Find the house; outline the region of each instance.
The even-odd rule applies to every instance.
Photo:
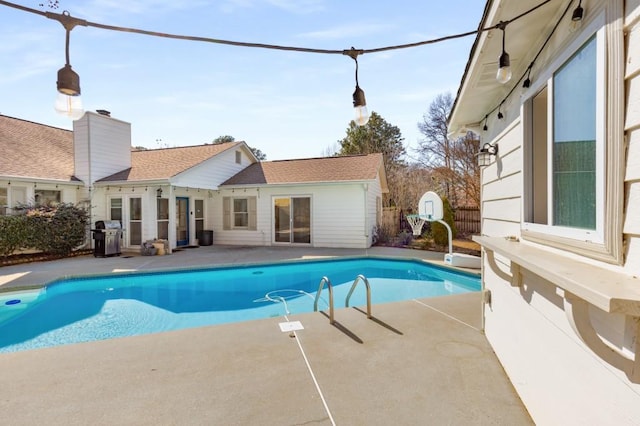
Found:
[[[139,250],[143,242],[156,238],[167,240],[171,249],[197,244],[199,239],[208,234],[215,244],[258,245],[305,245],[317,247],[339,247],[366,248],[372,245],[374,228],[381,221],[382,195],[387,190],[382,154],[264,162],[259,162],[245,142],[239,142],[147,150],[132,150],[130,124],[111,117],[107,111],[88,112],[73,124],[73,132],[0,115],[0,206],[8,215],[18,203],[49,201],[79,203],[89,209],[92,223],[99,220],[119,220],[123,229],[122,247],[126,250]]]
[[[640,4],[637,0],[527,1],[488,0],[479,29],[492,28],[478,33],[449,119],[450,132],[473,130],[478,134],[491,161],[482,171],[481,182],[482,236],[475,238],[483,247],[483,270],[485,330],[487,337],[536,424],[640,424],[640,230]],[[510,56],[511,79],[503,84],[495,80],[502,51]],[[506,67],[499,77],[507,81]]]

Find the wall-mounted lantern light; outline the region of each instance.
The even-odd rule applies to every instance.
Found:
[[[157,196],[157,198],[162,198],[162,194],[163,192],[162,188],[158,188],[156,192]]]
[[[483,167],[490,165],[491,161],[491,156],[496,156],[498,153],[498,145],[496,144],[492,145],[488,143],[485,143],[477,155],[478,159],[478,166]]]

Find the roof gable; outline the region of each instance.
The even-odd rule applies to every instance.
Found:
[[[231,142],[227,143],[148,150],[132,151],[132,167],[99,180],[98,182],[127,181],[156,180],[174,177],[228,150],[245,144],[242,142]]]
[[[373,180],[384,175],[380,172],[383,167],[382,153],[365,155],[330,157],[291,160],[267,161],[253,164],[226,181],[221,185],[253,185],[278,184],[316,183]],[[383,186],[386,187],[386,181]]]

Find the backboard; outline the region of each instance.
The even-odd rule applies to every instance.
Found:
[[[442,200],[436,193],[432,191],[428,191],[422,195],[419,202],[418,209],[419,215],[429,221],[437,221],[443,219],[444,213],[443,204]]]

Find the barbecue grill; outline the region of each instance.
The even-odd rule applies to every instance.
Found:
[[[92,229],[94,242],[94,258],[99,256],[103,257],[121,254],[121,250],[122,228],[119,220],[100,220],[95,222],[95,229]]]

